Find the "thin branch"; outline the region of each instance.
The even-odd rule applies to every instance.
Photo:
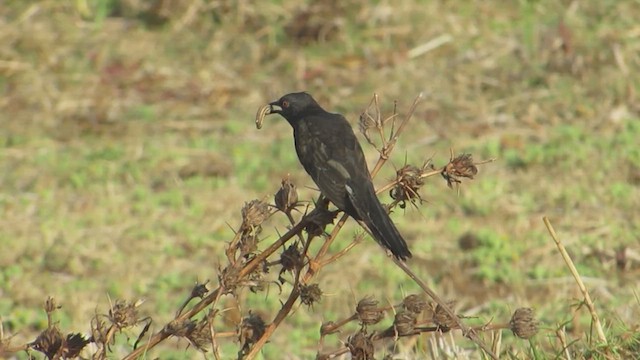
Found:
[[[569,269],[577,284],[584,298],[584,300],[591,315],[593,321],[595,325],[596,331],[600,340],[605,345],[609,344],[605,335],[594,304],[590,297],[589,293],[580,276],[570,256],[558,237],[549,219],[545,216],[543,220],[548,231],[555,243],[564,261]]]
[[[415,99],[407,114],[402,120],[391,140],[386,146],[374,167],[371,171],[371,177],[374,178],[388,159],[388,155],[392,152],[393,148],[394,148],[398,138],[413,115],[418,105],[423,98],[423,94],[421,92]]]

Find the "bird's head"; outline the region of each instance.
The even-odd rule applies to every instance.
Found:
[[[279,114],[292,123],[302,115],[314,109],[320,109],[320,107],[312,96],[305,92],[299,92],[297,93],[292,93],[282,96],[279,100],[269,103],[269,110],[268,114]]]

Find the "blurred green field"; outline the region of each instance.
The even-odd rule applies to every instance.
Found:
[[[594,299],[615,356],[625,358],[639,352],[640,206],[640,3],[636,1],[514,1],[510,2],[438,1],[318,1],[294,2],[119,0],[11,0],[0,3],[0,314],[5,335],[14,345],[32,341],[47,324],[42,304],[51,295],[63,307],[56,314],[63,331],[88,333],[91,316],[109,311],[109,299],[146,300],[140,312],[153,318],[153,332],[170,320],[197,280],[216,283],[225,248],[241,221],[242,204],[255,198],[270,201],[287,173],[298,186],[301,199],[312,201],[318,194],[296,159],[289,124],[276,117],[267,117],[264,129],[256,131],[253,118],[258,107],[288,92],[307,90],[329,110],[343,113],[354,125],[374,93],[379,93],[384,111],[407,110],[418,93],[426,94],[390,162],[375,181],[384,185],[406,161],[419,166],[430,157],[438,167],[447,163],[450,151],[472,153],[476,161],[495,158],[457,192],[440,179],[430,179],[421,192],[425,204],[392,215],[415,255],[409,264],[446,299],[457,299],[457,309],[475,324],[507,319],[517,307],[534,307],[542,330],[531,343],[504,332],[504,358],[554,358],[564,354],[554,332],[565,325],[573,359],[601,357],[578,290],[546,230],[541,218],[548,215],[572,256]],[[386,303],[398,303],[405,294],[418,293],[420,289],[390,262],[370,238],[340,261],[324,270],[316,279],[326,296],[310,309],[303,305],[280,327],[262,353],[265,359],[309,359],[317,354],[320,323],[349,316],[358,300],[369,294]],[[285,296],[275,287],[267,293],[242,292],[239,317],[255,311],[271,320]],[[170,340],[148,354],[150,358],[202,358],[186,341]],[[426,358],[427,337],[400,341],[396,351],[410,358]],[[286,231],[287,218],[276,214],[264,227],[265,244]],[[358,228],[350,222],[335,247],[346,246]],[[222,341],[223,358],[236,358],[238,344]],[[140,328],[119,336],[119,344],[134,343]],[[325,346],[337,348],[349,333],[325,339]],[[459,347],[476,348],[457,332],[455,342]],[[129,353],[127,347],[114,347],[114,359]],[[378,157],[374,148],[365,147],[371,165]],[[459,353],[457,359],[479,358],[479,352]],[[378,358],[393,351],[390,347],[376,351]],[[234,330],[229,319],[220,329]]]

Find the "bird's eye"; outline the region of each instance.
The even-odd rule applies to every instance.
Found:
[[[289,102],[285,100],[283,100],[281,104],[281,107],[284,108],[288,108],[289,106]]]

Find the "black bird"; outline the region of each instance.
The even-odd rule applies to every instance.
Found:
[[[303,167],[317,185],[322,193],[338,208],[355,219],[363,222],[376,240],[384,247],[390,250],[397,259],[405,260],[412,256],[405,241],[393,223],[376,195],[363,151],[350,125],[343,115],[326,112],[308,93],[300,92],[288,94],[269,104],[269,114],[277,113],[284,117],[293,128],[296,152]]]

